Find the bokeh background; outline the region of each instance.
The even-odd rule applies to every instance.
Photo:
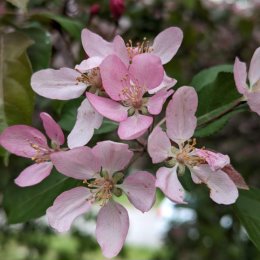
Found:
[[[235,57],[239,56],[242,60],[249,62],[255,49],[260,46],[260,0],[132,0],[125,1],[125,8],[119,20],[110,10],[108,0],[97,1],[77,0],[30,0],[26,10],[23,5],[18,9],[7,1],[0,1],[0,32],[18,31],[32,38],[36,44],[29,46],[28,53],[34,71],[45,68],[75,67],[85,56],[80,40],[80,30],[86,27],[98,33],[108,40],[112,39],[117,32],[127,39],[140,42],[144,37],[153,39],[160,31],[170,26],[178,26],[184,31],[184,39],[180,49],[172,61],[166,65],[167,73],[178,80],[178,86],[190,84],[194,75],[203,69],[222,64],[233,64]],[[158,192],[156,205],[152,211],[143,215],[135,210],[122,199],[129,209],[131,226],[126,245],[120,254],[116,259],[141,260],[198,260],[206,259],[223,260],[260,260],[260,253],[248,238],[235,213],[233,206],[219,206],[210,201],[207,188],[200,186],[192,189],[189,194],[190,204],[186,207],[173,205]],[[47,226],[45,218],[27,221],[23,224],[8,224],[6,216],[11,216],[11,206],[20,203],[17,191],[12,183],[17,174],[30,162],[13,156],[9,156],[1,149],[0,175],[0,259],[11,260],[71,260],[75,259],[90,260],[104,259],[93,236],[96,209],[89,215],[77,220],[70,233],[63,235],[57,235]],[[255,113],[245,112],[233,116],[228,123],[213,135],[197,139],[199,144],[230,155],[234,166],[240,171],[250,186],[260,188],[260,119]],[[64,130],[69,132],[75,122],[76,110],[81,100],[74,100],[66,102],[49,100],[36,96],[33,115],[33,125],[41,128],[38,118],[39,111],[48,111],[60,122]],[[154,171],[148,158],[144,156],[136,162],[135,168],[141,166]],[[116,138],[113,133],[99,133],[92,142],[108,138]],[[27,209],[20,207],[20,215]],[[3,193],[7,199],[3,200]]]

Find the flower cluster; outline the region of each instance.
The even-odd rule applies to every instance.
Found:
[[[233,204],[238,196],[238,188],[249,189],[244,180],[231,164],[229,156],[204,148],[196,148],[196,140],[192,137],[197,125],[196,111],[198,104],[198,97],[195,89],[189,86],[180,87],[175,92],[171,89],[178,81],[166,75],[163,65],[169,62],[175,55],[181,44],[183,36],[182,31],[176,27],[170,27],[159,34],[151,44],[146,38],[140,43],[134,44],[131,40],[125,43],[119,35],[109,42],[87,29],[82,30],[82,43],[88,58],[73,68],[47,69],[36,72],[32,77],[31,82],[32,89],[38,94],[49,99],[67,100],[85,96],[78,110],[75,126],[67,138],[68,147],[62,147],[65,141],[64,135],[61,129],[51,116],[46,113],[40,114],[44,129],[51,142],[49,146],[45,136],[35,128],[23,125],[7,127],[0,136],[0,144],[11,153],[32,159],[34,164],[25,169],[15,180],[16,184],[23,187],[38,184],[51,173],[53,166],[62,174],[82,181],[82,185],[78,186],[59,195],[47,210],[47,217],[50,225],[59,232],[68,231],[74,219],[90,210],[91,206],[96,203],[101,207],[97,218],[96,237],[105,257],[112,257],[118,254],[125,241],[129,226],[129,220],[127,210],[115,200],[124,193],[133,205],[142,212],[149,211],[155,202],[156,187],[160,188],[169,199],[176,203],[185,203],[185,192],[177,176],[185,173],[185,166],[190,170],[192,179],[196,184],[203,183],[209,187],[211,200],[221,204]],[[250,83],[249,89],[246,82],[247,77],[245,64],[236,59],[234,70],[235,80],[239,93],[243,94],[251,109],[260,115],[260,83],[260,50],[258,47],[252,59],[248,76]],[[143,143],[143,151],[147,150],[154,164],[163,162],[165,166],[158,169],[155,179],[154,174],[141,170],[127,174],[127,170],[133,161],[134,153],[128,144],[122,143],[125,139],[129,141],[148,136],[148,141]],[[94,130],[101,127],[103,116],[118,123],[118,136],[122,142],[102,141],[92,147],[84,146],[93,138]],[[165,102],[171,97],[166,109],[166,118],[154,127],[155,117],[161,113]]]

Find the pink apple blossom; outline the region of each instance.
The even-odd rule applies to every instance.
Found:
[[[173,91],[166,88],[164,88],[156,92],[156,94],[152,96],[148,96],[148,90],[152,90],[162,84],[164,75],[164,71],[159,58],[150,54],[141,54],[134,57],[129,67],[126,67],[124,63],[115,55],[110,55],[104,60],[100,66],[100,70],[104,89],[110,98],[102,97],[89,93],[86,94],[93,107],[101,114],[111,120],[119,122],[118,134],[121,139],[128,140],[132,140],[137,138],[144,134],[151,125],[154,118],[149,115],[157,115],[161,112],[163,104]]]
[[[123,171],[129,163],[134,153],[129,150],[127,144],[118,143],[110,141],[99,142],[94,148],[81,147],[68,151],[52,154],[51,157],[58,171],[67,176],[77,179],[83,180],[83,185],[65,192],[58,196],[51,207],[47,211],[48,220],[51,226],[61,233],[69,230],[72,223],[76,217],[89,211],[93,203],[97,202],[101,207],[97,217],[96,236],[98,242],[105,256],[110,258],[116,256],[123,246],[129,227],[129,218],[126,209],[113,199],[114,196],[119,196],[124,192],[130,201],[135,207],[143,212],[148,211],[154,203],[155,199],[155,177],[146,171],[138,171],[125,178]]]
[[[247,72],[246,63],[242,62],[237,58],[236,58],[234,66],[234,76],[236,85],[238,92],[244,96],[244,98],[247,102],[251,110],[255,112],[259,115],[260,115],[260,47],[255,50],[255,51],[251,60],[251,61],[248,73]],[[247,81],[247,77],[248,79],[248,84]]]
[[[51,158],[50,159],[51,154],[59,153],[61,150],[60,146],[64,143],[64,136],[62,131],[60,127],[53,119],[49,114],[42,112],[40,116],[43,123],[43,126],[47,135],[51,140],[52,145],[51,149],[48,145],[46,137],[38,130],[32,127],[25,125],[17,125],[11,126],[7,128],[1,133],[0,138],[0,145],[2,146],[11,153],[15,154],[15,155],[24,157],[31,158],[35,163],[23,170],[20,174],[15,180],[16,184],[22,187],[29,186],[37,184],[47,177],[48,177],[51,172],[53,165]]]
[[[156,186],[160,188],[172,201],[179,203],[185,203],[184,198],[185,192],[181,184],[178,179],[178,174],[183,174],[186,166],[190,169],[192,180],[196,183],[204,183],[209,187],[211,199],[220,204],[231,204],[235,202],[238,196],[238,188],[248,189],[248,188],[241,175],[231,166],[229,156],[204,149],[195,149],[195,139],[191,140],[197,125],[197,120],[195,115],[198,103],[198,98],[195,90],[191,87],[184,86],[177,90],[170,101],[166,110],[166,133],[159,126],[154,129],[148,139],[148,152],[152,159],[153,163],[165,162],[168,167],[161,167],[157,172]]]

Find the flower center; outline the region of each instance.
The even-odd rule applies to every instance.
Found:
[[[133,43],[131,39],[126,43],[127,50],[130,60],[132,60],[134,56],[140,54],[144,53],[148,53],[152,52],[153,49],[152,48],[150,45],[149,41],[145,38],[144,37],[142,42],[137,42],[136,45],[133,45]]]
[[[30,143],[31,147],[35,150],[35,154],[31,159],[37,163],[40,163],[50,161],[50,155],[52,151],[52,150],[45,147],[43,147],[37,144]]]
[[[94,179],[93,181],[85,180],[84,181],[84,182],[90,190],[92,194],[92,195],[90,198],[90,200],[94,202],[94,201],[99,202],[101,206],[103,206],[112,198],[113,194],[114,184],[113,180],[112,180],[105,178],[99,177],[101,178]]]
[[[82,73],[80,71],[76,70],[82,75],[78,77],[75,79],[79,82],[91,85],[92,86],[97,88],[102,89],[102,82],[99,68],[93,68],[86,73]]]
[[[180,164],[192,166],[192,167],[197,165],[205,163],[205,159],[202,158],[194,154],[193,152],[195,149],[196,141],[195,137],[194,139],[190,140],[185,144],[181,147],[180,152],[179,151],[176,155],[176,159]]]

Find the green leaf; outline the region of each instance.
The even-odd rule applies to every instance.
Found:
[[[75,124],[77,116],[77,111],[81,103],[84,99],[85,98],[77,98],[79,99],[70,100],[66,102],[62,109],[61,114],[61,119],[59,122],[59,123],[62,128],[63,129],[70,132],[73,128]]]
[[[52,49],[51,38],[50,34],[45,30],[38,24],[35,24],[31,26],[20,30],[23,32],[31,38],[34,42],[34,44],[28,48],[28,53],[30,60],[32,64],[33,71],[37,71],[43,69],[48,68],[50,62]]]
[[[204,87],[209,84],[214,82],[220,72],[228,72],[232,73],[233,71],[233,66],[231,65],[217,65],[219,66],[215,66],[208,69],[203,70],[193,77],[191,84],[197,91],[199,91]]]
[[[51,13],[38,13],[40,14],[32,15],[31,18],[33,20],[41,20],[54,21],[59,24],[62,28],[70,34],[70,36],[76,39],[80,39],[81,35],[81,32],[84,27],[84,24],[80,23],[79,21],[75,20],[62,16]]]
[[[20,9],[24,11],[28,10],[27,9],[27,7],[29,0],[7,0],[7,1],[15,6]]]
[[[102,124],[100,128],[99,129],[95,129],[95,134],[104,134],[109,133],[115,131],[118,127],[118,123],[115,122],[107,119],[104,119]]]
[[[65,191],[77,186],[79,181],[64,176],[56,172],[52,172],[50,176],[38,185],[30,187],[22,188],[19,187],[14,184],[10,184],[6,189],[4,193],[3,205],[7,215],[8,223],[11,224],[19,223],[23,222],[40,217],[45,214],[47,208],[51,206],[56,197]]]
[[[249,236],[249,237],[258,249],[260,250],[260,189],[254,189],[252,188],[248,191],[240,191],[240,194],[238,199],[234,207],[236,213],[242,224],[245,228]]]
[[[26,49],[34,42],[25,35],[17,32],[6,34],[0,34],[0,132],[9,125],[20,124],[31,124],[34,102],[34,94],[30,85],[30,80],[32,72],[31,66],[26,53]]]

